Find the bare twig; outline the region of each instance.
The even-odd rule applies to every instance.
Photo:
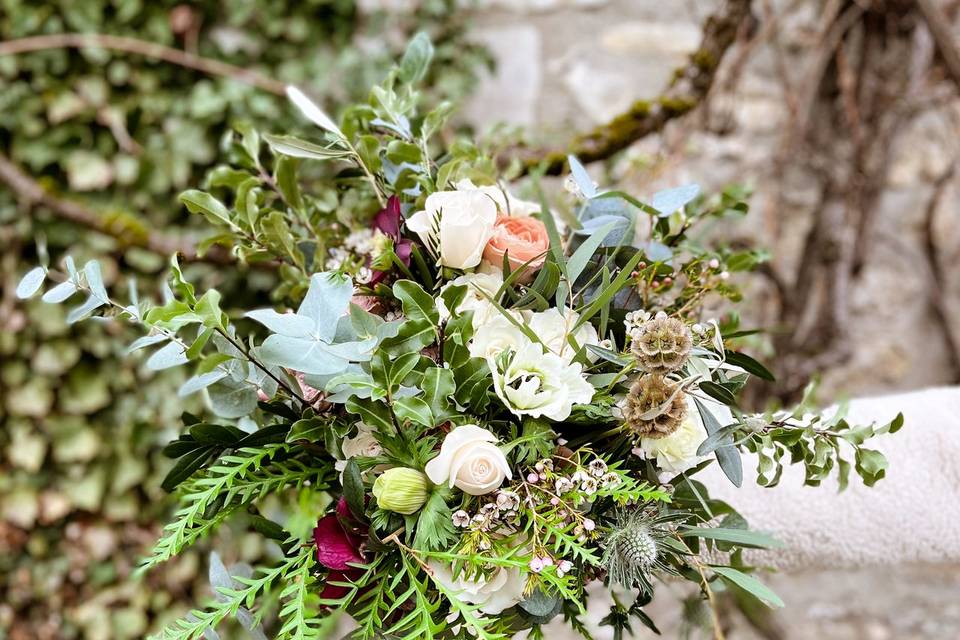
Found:
[[[29,37],[0,42],[0,56],[54,49],[72,48],[81,49],[107,49],[134,54],[156,59],[209,74],[227,77],[278,95],[285,95],[285,84],[275,79],[263,75],[257,72],[217,60],[203,57],[189,52],[130,37],[102,34],[63,33]]]
[[[649,134],[662,130],[667,123],[691,111],[705,98],[716,77],[720,63],[750,17],[751,0],[725,0],[718,11],[705,21],[701,43],[684,67],[677,69],[667,89],[657,99],[637,101],[624,113],[578,137],[563,147],[566,151],[522,147],[507,157],[506,162],[519,157],[525,173],[545,163],[547,174],[560,174],[565,166],[567,152],[574,154],[583,162],[592,162],[608,158]]]
[[[143,248],[162,255],[181,254],[185,260],[200,260],[217,263],[229,263],[233,261],[227,253],[214,247],[203,256],[199,257],[195,246],[188,241],[172,238],[150,230],[131,216],[115,216],[109,219],[96,213],[78,202],[61,198],[50,193],[39,183],[20,169],[0,152],[0,183],[7,184],[23,207],[43,206],[63,219],[115,238],[123,245]]]

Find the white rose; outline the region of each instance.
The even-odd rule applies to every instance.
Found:
[[[494,307],[494,314],[485,314],[482,322],[478,325],[468,347],[471,356],[486,359],[494,358],[503,351],[509,349],[516,351],[531,342],[521,329],[512,322],[507,317]],[[511,312],[516,320],[524,322],[524,316],[519,312]]]
[[[590,403],[595,388],[582,377],[582,366],[578,363],[570,363],[554,353],[544,353],[540,344],[529,342],[517,350],[501,372],[494,358],[488,358],[488,365],[492,371],[495,392],[509,410],[516,415],[544,416],[557,421],[565,420],[570,414],[574,404]]]
[[[479,264],[484,250],[492,234],[497,215],[497,206],[490,196],[480,190],[436,192],[427,197],[424,210],[416,213],[407,220],[407,228],[418,234],[420,239],[438,255],[441,265],[458,269],[467,269],[475,267]]]
[[[464,179],[456,183],[457,190],[464,191],[476,190],[484,193],[494,200],[498,208],[504,215],[519,216],[529,216],[541,212],[541,205],[538,203],[519,199],[507,190],[495,185],[477,187],[470,179]]]
[[[551,308],[545,311],[534,313],[530,320],[529,326],[544,346],[554,353],[562,357],[569,362],[575,357],[576,351],[569,343],[567,336],[579,319],[579,313],[565,306],[563,314],[558,308]],[[573,335],[573,339],[580,348],[588,344],[599,345],[599,339],[596,329],[588,322],[584,322]],[[596,359],[596,355],[587,350],[587,355],[592,361]]]
[[[511,567],[501,567],[489,577],[478,575],[466,579],[464,570],[455,580],[450,565],[431,559],[428,564],[436,581],[455,594],[464,602],[477,605],[482,612],[491,615],[499,614],[506,609],[519,603],[523,598],[526,578],[519,568]]]
[[[697,456],[697,450],[708,436],[696,404],[691,396],[687,396],[687,416],[676,431],[669,435],[661,438],[641,438],[639,444],[632,452],[644,458],[656,460],[658,467],[669,476],[677,475],[697,465],[707,457]],[[703,400],[704,405],[712,412],[722,426],[729,424],[733,421],[732,415],[727,407],[711,401]]]
[[[434,484],[454,486],[471,495],[483,495],[491,492],[500,487],[504,480],[513,478],[505,456],[496,445],[497,437],[487,430],[475,425],[468,424],[455,428],[445,437],[438,455],[427,463],[425,470],[428,477]]]
[[[495,314],[500,313],[490,301],[490,297],[494,299],[503,283],[502,274],[498,273],[470,273],[462,275],[447,283],[440,289],[440,295],[448,288],[452,286],[467,286],[467,291],[455,311],[460,314],[470,311],[474,312],[472,324],[475,329],[480,326]],[[436,301],[441,320],[447,319],[452,315],[439,295]]]
[[[358,424],[358,431],[357,435],[351,438],[344,438],[341,444],[341,450],[345,459],[335,462],[335,469],[342,473],[346,466],[348,460],[357,457],[376,457],[382,453],[382,448],[380,444],[376,439],[371,428],[363,423]]]

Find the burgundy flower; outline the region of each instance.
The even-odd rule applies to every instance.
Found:
[[[411,261],[412,241],[400,236],[400,227],[402,218],[399,198],[391,195],[386,205],[374,218],[371,227],[378,230],[392,239],[394,244],[394,251],[399,259],[408,267]],[[387,275],[383,271],[374,271],[370,281],[371,286],[377,284]]]
[[[321,518],[314,530],[314,540],[317,547],[317,561],[329,570],[326,583],[320,597],[327,599],[337,599],[348,593],[348,588],[331,584],[331,582],[345,582],[359,577],[363,572],[347,563],[359,564],[364,562],[360,549],[365,534],[364,527],[356,524],[350,512],[345,499],[341,497],[337,504],[335,513],[331,513]]]

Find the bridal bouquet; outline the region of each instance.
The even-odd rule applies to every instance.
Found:
[[[536,639],[556,616],[585,636],[586,584],[596,580],[633,596],[617,598],[603,623],[623,634],[636,621],[657,630],[644,610],[660,580],[691,580],[711,603],[717,590],[740,590],[774,607],[783,604],[745,561],[741,549],[775,547],[778,541],[753,529],[728,505],[712,498],[695,474],[715,461],[732,484],[742,483],[741,451],[755,454],[760,484],[775,486],[785,463],[804,465],[811,486],[836,471],[843,488],[853,468],[868,485],[883,477],[886,460],[863,443],[873,435],[898,430],[901,418],[882,426],[850,426],[839,413],[825,420],[805,408],[749,416],[737,409],[737,394],[750,378],[773,379],[767,368],[733,347],[745,333],[733,321],[705,318],[704,303],[714,298],[740,299],[729,272],[748,270],[763,254],[711,246],[698,233],[701,223],[747,212],[736,189],[708,199],[690,185],[640,198],[598,187],[574,157],[561,198],[521,200],[504,180],[518,168],[503,165],[468,140],[438,137],[451,110],[447,104],[420,115],[415,84],[425,73],[433,48],[419,36],[386,82],[335,122],[295,87],[288,90],[293,103],[317,128],[313,141],[244,129],[229,149],[234,166],[215,169],[204,191],[188,191],[181,200],[220,229],[207,245],[227,246],[238,262],[267,267],[280,275],[273,304],[250,310],[231,309],[214,288],[200,293],[173,256],[170,285],[158,304],[138,299],[135,285],[121,304],[108,292],[96,260],[78,268],[68,257],[63,274],[39,266],[24,277],[17,294],[29,298],[49,279],[59,282],[42,295],[51,304],[83,292],[87,299],[68,314],[71,322],[93,314],[138,322],[148,330],[129,350],[151,349],[147,368],[193,367],[180,394],[204,393],[208,416],[184,415],[184,433],[164,450],[176,462],[164,485],[178,497],[180,507],[140,569],[146,572],[232,520],[276,542],[276,562],[253,572],[229,571],[216,560],[215,599],[164,629],[163,639],[215,638],[219,623],[234,617],[256,637],[325,638],[344,613],[354,620],[350,638],[506,638],[525,630]]]

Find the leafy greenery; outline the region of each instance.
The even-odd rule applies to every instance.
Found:
[[[244,262],[275,265],[280,277],[274,295],[302,299],[296,313],[267,308],[232,315],[221,310],[221,293],[209,287],[201,296],[174,258],[163,302],[139,301],[133,286],[128,305],[111,299],[96,260],[43,273],[58,284],[43,295],[53,304],[80,293],[85,299],[67,320],[93,315],[140,324],[148,334],[130,347],[154,349],[145,364],[156,370],[189,366],[196,372],[180,391],[203,393],[216,424],[185,415],[188,431],[165,450],[179,461],[164,484],[177,489],[181,506],[141,570],[168,560],[244,510],[267,539],[282,540],[283,561],[234,587],[218,585],[219,600],[166,628],[162,638],[189,640],[213,632],[224,619],[257,610],[252,623],[268,620],[285,638],[316,635],[315,617],[346,610],[360,625],[351,637],[448,638],[469,635],[493,640],[542,625],[562,612],[578,630],[586,583],[598,578],[637,590],[640,604],[626,608],[616,602],[606,622],[622,635],[633,617],[656,629],[643,609],[660,574],[693,581],[712,606],[714,586],[732,586],[771,606],[783,605],[743,560],[741,549],[776,547],[778,542],[755,531],[728,505],[712,499],[693,475],[715,460],[733,484],[743,483],[741,450],[771,451],[775,465],[788,450],[816,485],[836,462],[846,483],[838,439],[854,447],[857,471],[868,485],[882,478],[885,461],[862,441],[900,428],[900,418],[885,427],[849,427],[839,415],[795,423],[802,413],[744,416],[736,404],[748,377],[769,379],[767,367],[730,348],[718,321],[700,318],[709,297],[737,300],[741,293],[728,281],[727,260],[745,269],[744,257],[697,244],[689,233],[700,222],[747,212],[735,191],[705,199],[694,184],[659,192],[647,202],[597,187],[573,157],[569,229],[562,233],[542,192],[539,206],[518,199],[497,181],[496,158],[467,140],[440,147],[433,138],[450,112],[443,106],[422,114],[416,81],[425,77],[435,48],[419,34],[383,83],[335,119],[296,88],[287,89],[294,106],[317,127],[314,142],[243,128],[234,143],[236,167],[217,169],[207,191],[188,191],[180,198],[219,231],[204,246],[220,245]],[[317,508],[313,544],[290,514],[273,523],[259,509],[307,489],[334,500],[327,509]],[[491,263],[501,240],[539,246],[539,254],[517,263],[508,253]],[[317,187],[303,190],[291,157],[317,164]],[[31,271],[18,287],[23,297],[38,293],[41,277]],[[728,553],[726,564],[704,564],[703,550]],[[337,201],[332,209],[316,198],[325,192]],[[511,239],[511,224],[526,229]]]
[[[129,584],[130,558],[138,556],[153,524],[166,518],[172,505],[159,486],[171,463],[159,452],[179,424],[181,410],[200,411],[196,396],[172,402],[185,376],[176,367],[156,373],[144,368],[142,358],[129,358],[116,332],[132,340],[125,327],[82,323],[66,326],[61,308],[39,302],[12,309],[5,298],[0,326],[0,447],[5,453],[5,479],[0,487],[10,550],[0,561],[0,588],[12,608],[13,632],[29,636],[138,638],[200,596],[207,580],[198,578],[195,558],[184,557],[155,578],[173,587],[173,600],[155,598],[155,583]],[[187,215],[175,195],[186,187],[200,184],[209,169],[234,155],[229,140],[233,126],[245,122],[292,131],[301,123],[284,98],[229,78],[208,75],[142,55],[103,48],[54,48],[0,57],[2,156],[39,183],[44,193],[92,211],[108,234],[92,231],[60,217],[48,206],[0,185],[0,234],[5,248],[0,263],[4,291],[12,295],[23,264],[47,258],[57,264],[66,251],[83,261],[97,255],[107,287],[126,287],[125,274],[136,274],[142,290],[158,290],[166,258],[141,247],[153,233],[192,241],[202,226]],[[463,41],[464,15],[445,0],[417,1],[409,14],[361,14],[353,0],[196,2],[104,0],[69,2],[9,0],[0,12],[0,41],[77,32],[129,37],[231,63],[271,79],[298,83],[333,108],[355,99],[390,65],[404,36],[426,28],[433,36],[437,65],[425,81],[436,100],[458,98],[471,87],[474,70],[488,62],[483,49]],[[183,266],[195,283],[215,284],[232,305],[248,305],[272,289],[277,276],[265,268],[243,273],[198,263]],[[250,408],[250,396],[224,384],[214,386],[226,401],[242,396],[234,411]],[[110,599],[93,597],[110,591]]]

